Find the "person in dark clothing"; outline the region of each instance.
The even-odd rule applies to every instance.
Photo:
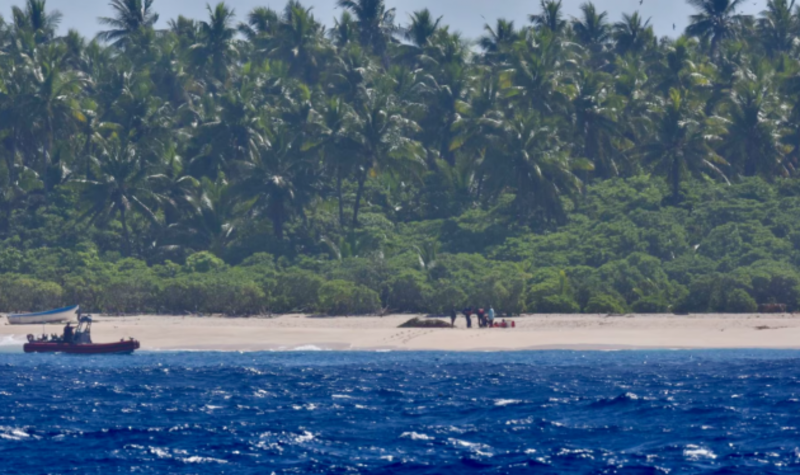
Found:
[[[73,330],[71,326],[71,322],[64,327],[64,331],[63,338],[65,343],[72,343],[74,335]]]
[[[457,318],[457,312],[455,308],[454,307],[451,311],[451,316],[450,314],[451,322],[451,327],[454,327],[455,322]]]
[[[472,324],[471,316],[472,312],[472,307],[468,307],[463,310],[467,325],[467,328],[471,328]]]
[[[480,327],[483,328],[487,326],[487,324],[485,316],[485,312],[483,308],[479,308],[476,313],[478,318]]]

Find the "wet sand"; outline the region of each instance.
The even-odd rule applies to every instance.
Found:
[[[559,349],[593,350],[737,348],[800,349],[800,315],[784,314],[701,314],[685,316],[665,315],[533,315],[514,318],[516,329],[466,329],[464,317],[459,317],[454,329],[402,329],[397,327],[414,316],[396,315],[380,317],[341,317],[333,318],[299,315],[241,318],[186,316],[95,316],[93,340],[99,343],[134,337],[141,341],[143,350],[262,351],[271,350],[395,350],[504,351]],[[9,325],[3,317],[0,321],[0,337],[5,341],[23,342],[27,334],[42,334],[42,325],[21,326]],[[48,325],[45,330],[48,334],[61,332],[62,325]]]

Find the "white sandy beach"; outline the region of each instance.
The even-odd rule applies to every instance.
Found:
[[[110,342],[131,336],[141,341],[143,350],[195,350],[250,351],[306,349],[355,350],[382,350],[503,351],[558,349],[590,349],[599,350],[632,349],[751,348],[780,349],[800,349],[800,318],[789,314],[740,314],[734,315],[708,314],[686,316],[656,315],[603,316],[599,315],[534,315],[515,318],[517,327],[513,329],[466,329],[464,318],[460,316],[454,329],[402,329],[396,327],[413,317],[409,315],[396,315],[381,317],[351,317],[323,318],[300,315],[254,318],[240,318],[181,316],[96,316],[93,328],[93,341]],[[8,325],[3,317],[0,324],[0,337],[21,341],[29,334],[42,334],[42,325],[16,326]],[[50,325],[44,330],[48,333],[60,333],[62,325]]]

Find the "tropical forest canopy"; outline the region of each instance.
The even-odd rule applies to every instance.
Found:
[[[246,314],[300,311],[351,314],[391,311],[442,312],[465,305],[494,306],[499,312],[754,311],[758,303],[782,303],[800,309],[800,186],[796,179],[800,145],[800,10],[792,0],[771,0],[757,18],[736,13],[741,0],[687,0],[694,11],[688,29],[678,38],[656,38],[647,19],[634,12],[615,19],[586,2],[578,18],[566,18],[558,0],[540,0],[528,18],[500,19],[486,26],[483,37],[466,39],[424,9],[401,19],[380,0],[337,0],[344,13],[327,29],[301,1],[289,0],[284,9],[235,12],[224,3],[209,5],[207,19],[173,18],[165,30],[155,29],[158,3],[153,0],[111,0],[111,16],[98,19],[105,30],[96,38],[56,34],[61,15],[42,0],[28,0],[0,25],[0,310],[30,310],[74,302],[94,311]]]

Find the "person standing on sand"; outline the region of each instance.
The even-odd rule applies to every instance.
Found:
[[[495,317],[495,312],[492,306],[489,306],[488,317],[489,325],[492,326],[493,326],[494,321]]]
[[[487,324],[485,316],[485,312],[483,308],[479,308],[477,311],[477,315],[479,323],[480,328],[484,328],[488,325]]]
[[[472,324],[471,315],[472,311],[472,307],[466,307],[463,311],[463,313],[465,317],[467,325],[467,328],[471,328]]]
[[[455,308],[454,307],[451,311],[451,316],[450,314],[451,322],[451,327],[454,327],[457,316],[457,312]]]

